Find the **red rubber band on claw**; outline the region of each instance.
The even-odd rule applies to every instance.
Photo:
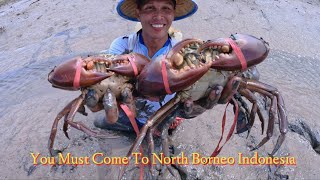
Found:
[[[166,93],[168,94],[172,94],[172,90],[171,92],[170,87],[169,85],[167,72],[165,62],[164,60],[165,56],[164,57],[161,62],[162,69],[161,67],[161,69],[163,81]]]
[[[137,67],[134,62],[135,62],[135,58],[134,55],[130,55],[128,58],[129,61],[133,69],[135,77],[136,76],[138,75],[138,71]]]
[[[77,61],[76,67],[76,71],[74,79],[73,84],[74,89],[79,89],[80,87],[80,78],[81,72],[82,62],[81,58],[78,58]]]
[[[225,40],[229,43],[237,56],[241,64],[242,69],[241,70],[243,71],[247,69],[247,62],[241,50],[234,41],[235,40],[233,40],[230,38],[226,38]]]

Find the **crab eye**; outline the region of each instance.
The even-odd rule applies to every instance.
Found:
[[[236,38],[233,33],[232,35],[231,33],[230,37],[232,40],[236,40]]]

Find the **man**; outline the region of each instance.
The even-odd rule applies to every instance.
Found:
[[[197,11],[197,4],[191,0],[121,0],[117,6],[117,11],[120,16],[128,20],[141,22],[142,28],[141,30],[128,36],[123,36],[118,38],[113,41],[108,51],[111,54],[126,54],[132,52],[140,53],[153,60],[160,55],[167,54],[170,50],[178,41],[168,35],[168,31],[173,21],[183,19],[192,15]],[[164,104],[173,98],[174,94],[168,95],[162,100],[158,102],[156,101],[151,101],[143,99],[139,99],[136,101],[137,113],[136,121],[139,127],[142,127],[150,116]],[[133,131],[133,129],[128,118],[123,111],[120,111],[119,120],[114,124],[110,124],[104,119],[99,119],[94,122],[95,126],[100,128],[127,131]]]

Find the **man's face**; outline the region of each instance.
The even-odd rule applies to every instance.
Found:
[[[137,11],[138,19],[140,20],[143,30],[143,34],[147,36],[147,38],[157,39],[166,38],[167,34],[167,32],[172,23],[174,19],[174,6],[172,0],[150,0],[144,5],[139,9]]]

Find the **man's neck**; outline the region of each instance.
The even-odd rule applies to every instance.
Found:
[[[147,48],[148,49],[148,53],[149,57],[151,57],[152,58],[158,50],[159,51],[162,48],[167,41],[168,40],[168,36],[164,37],[166,38],[158,39],[154,39],[148,38],[143,35],[143,32],[141,32],[144,44]]]

